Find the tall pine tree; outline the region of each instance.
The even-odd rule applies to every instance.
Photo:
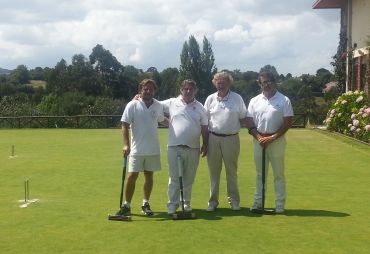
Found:
[[[215,60],[210,42],[204,36],[203,43],[203,48],[201,53],[200,51],[200,47],[197,41],[193,35],[191,35],[188,41],[184,42],[181,55],[180,54],[181,64],[179,70],[179,83],[186,79],[191,79],[195,80],[198,86],[199,90],[197,97],[198,101],[204,102],[207,96],[213,91],[212,78],[215,72],[217,71],[214,65]]]

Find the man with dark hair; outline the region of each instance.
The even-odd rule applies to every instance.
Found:
[[[139,173],[143,171],[145,180],[143,189],[144,195],[142,207],[142,213],[149,216],[154,214],[150,207],[149,200],[153,186],[153,172],[161,169],[160,154],[160,145],[157,130],[158,122],[166,122],[163,112],[163,107],[158,101],[153,98],[155,91],[157,88],[155,81],[151,79],[144,79],[138,86],[140,97],[136,100],[130,101],[126,106],[121,119],[122,124],[123,144],[123,150],[124,156],[129,156],[128,174],[125,191],[125,202],[118,213],[126,216],[131,214],[131,201],[135,190],[135,186]],[[131,132],[131,143],[129,137],[129,129]]]
[[[252,212],[262,209],[262,150],[265,149],[265,153],[266,177],[267,175],[267,166],[271,163],[274,176],[275,200],[275,213],[283,213],[285,208],[286,194],[286,188],[284,170],[284,157],[286,142],[284,135],[292,125],[293,117],[293,110],[289,98],[278,92],[276,82],[272,73],[268,72],[263,72],[259,74],[258,80],[259,84],[262,89],[262,93],[251,99],[248,108],[246,123],[249,133],[254,137],[253,141],[254,147],[254,157],[257,175],[256,180],[256,191],[254,197],[254,203],[251,209]]]
[[[168,199],[168,215],[174,214],[179,206],[180,196],[180,190],[178,161],[178,157],[180,157],[182,168],[184,203],[184,208],[186,212],[192,211],[191,205],[192,187],[199,162],[200,153],[203,157],[207,155],[208,135],[208,119],[205,108],[195,98],[198,89],[194,80],[184,80],[181,85],[180,90],[180,96],[159,102],[164,106],[165,113],[169,114],[169,122],[168,139],[167,156],[169,168]],[[204,143],[200,146],[200,137],[201,135]]]

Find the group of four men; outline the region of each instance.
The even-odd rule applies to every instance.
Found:
[[[254,157],[257,173],[253,209],[260,209],[262,205],[262,149],[265,148],[266,160],[266,165],[271,164],[274,175],[276,213],[283,213],[285,208],[285,199],[284,154],[286,142],[284,136],[285,132],[292,126],[293,111],[290,100],[278,91],[274,76],[268,72],[262,72],[257,79],[263,92],[251,100],[247,109],[241,96],[229,89],[233,80],[231,75],[227,72],[220,72],[215,74],[212,81],[217,91],[206,98],[204,106],[196,100],[197,86],[193,80],[184,80],[180,87],[180,93],[178,97],[162,101],[154,100],[154,93],[157,88],[154,79],[145,79],[138,85],[139,97],[128,103],[122,115],[123,150],[124,156],[129,156],[128,174],[125,193],[125,201],[119,212],[123,215],[131,215],[131,202],[139,172],[144,172],[144,195],[142,210],[145,215],[153,215],[149,202],[150,197],[153,186],[153,172],[161,169],[159,137],[157,132],[158,122],[169,126],[168,134],[167,159],[169,168],[168,197],[167,209],[170,215],[175,213],[180,204],[179,165],[183,175],[184,208],[187,213],[192,210],[191,205],[192,187],[195,177],[200,155],[207,158],[210,177],[210,197],[208,203],[207,211],[211,212],[215,211],[219,204],[219,188],[222,162],[225,166],[227,186],[227,197],[232,210],[240,210],[240,198],[238,186],[237,171],[240,148],[239,132],[242,127],[247,127],[249,132],[254,138]],[[202,136],[202,145],[199,144]],[[131,141],[129,134],[131,128]],[[180,157],[180,166],[178,161]]]

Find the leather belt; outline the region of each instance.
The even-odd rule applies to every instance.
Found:
[[[177,145],[177,147],[186,148],[191,148],[189,146],[185,145]]]
[[[217,133],[210,131],[209,130],[210,133],[216,136],[222,137],[226,137],[231,136],[238,135],[238,133],[232,134],[223,134]]]

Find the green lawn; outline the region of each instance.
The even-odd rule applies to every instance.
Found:
[[[253,198],[255,173],[252,158],[252,140],[244,130],[241,136],[241,153],[239,163],[239,184],[242,201],[242,210],[236,212],[229,209],[226,198],[224,171],[222,177],[220,207],[215,213],[205,213],[208,197],[208,171],[205,158],[201,160],[194,187],[192,204],[199,219],[188,221],[173,221],[166,215],[167,168],[165,148],[167,140],[167,130],[160,130],[162,145],[162,172],[155,174],[155,184],[150,204],[157,213],[151,218],[143,217],[140,213],[142,194],[142,177],[139,178],[133,202],[133,222],[113,222],[107,220],[107,214],[118,210],[122,168],[121,149],[122,140],[119,129],[101,130],[37,129],[7,130],[2,129],[0,135],[0,253],[188,253],[370,253],[370,147],[324,132],[302,129],[292,129],[287,135],[288,142],[286,162],[287,194],[286,214],[277,216],[258,216],[247,212]],[[21,209],[17,200],[25,198],[23,182],[29,178],[30,198],[37,198],[41,201]],[[273,190],[270,177],[266,207],[273,207]],[[14,144],[16,157],[9,159]]]

